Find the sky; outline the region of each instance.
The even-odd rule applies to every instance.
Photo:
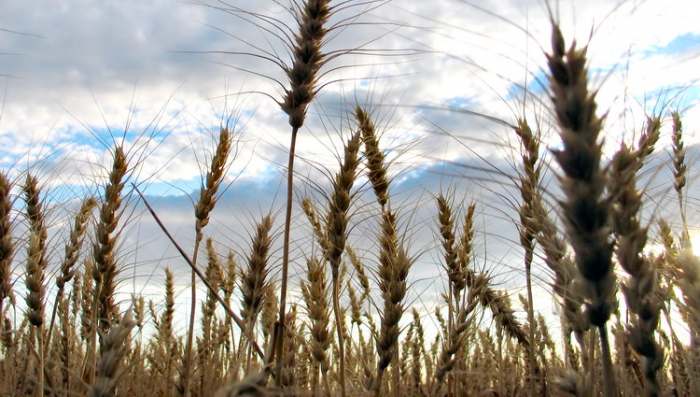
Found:
[[[37,1],[3,0],[0,16],[0,167],[16,177],[28,170],[41,177],[52,213],[56,262],[60,256],[68,215],[76,206],[76,199],[103,186],[113,140],[125,142],[133,166],[129,179],[140,185],[167,225],[185,247],[192,242],[193,221],[192,198],[196,196],[220,126],[227,121],[236,134],[235,159],[231,162],[222,194],[207,232],[223,256],[231,248],[243,263],[254,223],[269,211],[275,216],[277,230],[282,230],[285,167],[290,130],[278,105],[284,73],[265,57],[276,54],[289,61],[273,27],[262,29],[237,9],[266,16],[294,27],[286,1],[103,1],[87,0]],[[545,1],[495,0],[471,3],[457,0],[399,0],[379,2],[352,0],[330,20],[339,25],[324,48],[328,51],[354,49],[326,66],[319,93],[299,137],[295,198],[313,197],[321,208],[343,144],[354,127],[347,112],[358,102],[369,108],[382,132],[381,143],[392,163],[392,195],[417,264],[412,268],[410,303],[429,313],[437,302],[444,283],[436,237],[435,194],[446,191],[461,210],[472,200],[477,203],[477,266],[492,273],[498,286],[515,295],[523,292],[522,261],[513,218],[513,199],[517,198],[510,177],[516,173],[518,144],[511,130],[491,117],[511,123],[526,110],[530,117],[548,120],[544,53],[549,47],[550,23]],[[678,222],[666,163],[670,139],[669,110],[681,110],[685,124],[692,182],[700,112],[700,30],[698,1],[622,1],[550,2],[567,39],[589,45],[590,79],[598,94],[599,109],[608,112],[605,127],[605,153],[637,137],[647,113],[665,116],[660,148],[644,178],[649,193],[648,220],[661,216]],[[127,194],[120,249],[123,300],[132,292],[140,292],[160,303],[164,266],[175,268],[180,305],[186,306],[187,270],[131,191]],[[367,215],[377,214],[365,177],[359,180],[350,243],[358,248],[371,268],[377,262],[372,246],[376,229]],[[308,222],[298,214],[294,219],[293,284],[298,280],[311,247]],[[553,312],[552,300],[546,289],[551,276],[539,260],[534,272],[540,311]],[[550,128],[544,128],[543,157],[559,142]],[[276,237],[273,258],[275,277],[281,261],[281,236]],[[556,167],[546,174],[548,189],[556,195]]]

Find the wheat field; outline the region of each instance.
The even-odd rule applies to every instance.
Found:
[[[597,87],[591,83],[587,45],[564,35],[548,3],[550,40],[545,48],[545,90],[537,95],[539,112],[520,111],[511,119],[498,121],[515,144],[512,205],[519,263],[510,264],[523,293],[512,293],[475,259],[481,254],[475,240],[486,220],[480,219],[482,203],[458,197],[448,188],[431,192],[429,202],[439,263],[433,269],[441,281],[439,290],[429,290],[437,304],[430,313],[414,300],[412,277],[420,249],[411,239],[411,205],[395,194],[395,167],[381,132],[378,108],[357,101],[345,115],[347,127],[335,168],[328,170],[330,182],[316,196],[302,193],[308,181],[295,172],[297,138],[325,84],[321,83],[334,58],[350,54],[326,48],[338,26],[333,17],[340,10],[368,1],[293,0],[294,24],[237,8],[224,9],[287,41],[290,58],[274,58],[283,78],[274,110],[283,114],[288,124],[283,205],[257,217],[246,233],[248,244],[245,251],[224,246],[208,227],[214,217],[226,217],[225,211],[214,211],[229,183],[226,178],[237,155],[236,130],[225,122],[217,131],[212,152],[205,153],[201,187],[193,197],[191,223],[192,244],[179,241],[133,176],[140,163],[150,161],[117,138],[109,149],[111,163],[105,178],[95,182],[95,194],[81,197],[58,227],[47,215],[47,207],[57,205],[34,169],[18,167],[0,169],[0,396],[700,396],[700,259],[693,250],[688,213],[689,162],[686,155],[684,115],[672,104],[643,117],[638,139],[619,144],[612,153],[605,153],[607,110],[598,106]],[[187,287],[176,292],[176,275],[169,265],[155,269],[164,280],[157,295],[132,294],[129,300],[118,299],[119,284],[131,277],[120,264],[135,207],[150,221],[187,267]],[[671,205],[682,220],[666,219],[648,211],[659,204],[646,190],[649,173],[662,167],[671,170]],[[555,313],[541,310],[532,284],[544,287],[556,306]],[[308,242],[301,253],[293,251],[294,236],[304,233]],[[361,224],[370,231],[361,245],[351,234]],[[366,211],[356,212],[359,193],[371,197]],[[661,140],[670,142],[670,156],[659,158]],[[543,140],[545,129],[558,137],[554,147]],[[183,313],[175,302],[181,293],[190,304]],[[532,267],[543,267],[547,279],[537,280]]]

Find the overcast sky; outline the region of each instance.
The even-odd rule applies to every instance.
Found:
[[[190,195],[195,194],[221,120],[232,114],[236,120],[237,152],[227,179],[227,189],[208,230],[223,255],[231,247],[243,262],[252,224],[269,210],[277,216],[276,225],[282,225],[283,176],[289,132],[285,116],[266,94],[279,98],[284,75],[274,64],[240,52],[277,53],[287,62],[284,45],[269,31],[262,30],[231,10],[233,6],[270,16],[293,26],[288,10],[272,1],[255,0],[202,3],[179,1],[4,0],[0,2],[0,88],[3,100],[0,124],[0,166],[16,175],[28,169],[40,175],[50,193],[58,226],[70,200],[102,183],[112,136],[125,137],[135,167],[133,180],[141,182],[168,225],[185,245],[191,241],[193,219]],[[393,161],[395,201],[418,261],[411,276],[417,287],[410,297],[428,309],[438,296],[435,292],[416,299],[423,290],[440,290],[433,195],[441,190],[452,193],[457,205],[474,199],[478,204],[478,263],[494,272],[500,285],[516,294],[523,284],[509,198],[515,197],[506,178],[487,171],[496,169],[513,175],[513,135],[505,126],[457,110],[476,111],[512,122],[522,108],[523,86],[547,102],[543,51],[548,49],[550,28],[544,0],[482,1],[478,8],[458,0],[393,0],[376,7],[353,0],[355,6],[333,17],[332,24],[346,19],[353,22],[334,32],[327,50],[362,47],[371,51],[343,56],[329,65],[322,83],[328,83],[317,99],[299,139],[297,197],[311,195],[324,204],[314,186],[328,187],[321,170],[334,170],[341,145],[351,129],[346,111],[358,101],[370,107],[383,131],[382,144]],[[609,111],[606,127],[606,149],[634,139],[645,114],[681,109],[687,126],[686,141],[690,146],[697,141],[700,58],[700,5],[695,0],[623,1],[558,1],[553,6],[567,38],[590,44],[591,80],[599,90],[599,109]],[[157,294],[162,284],[162,267],[173,266],[182,277],[181,291],[186,287],[186,269],[133,198],[122,240],[123,290]],[[370,196],[361,195],[355,206],[356,219],[351,238],[371,267],[376,259],[372,248],[373,224],[359,221],[375,210]],[[296,217],[294,268],[300,271],[308,246],[308,227],[303,217]],[[668,171],[661,168],[652,183],[656,203],[668,202]],[[544,286],[550,277],[542,266],[536,266],[537,285]],[[669,143],[669,125],[665,122],[661,146]],[[557,145],[557,138],[548,134],[545,147]],[[275,245],[275,265],[279,260],[280,238]],[[657,161],[666,161],[668,153],[662,149]],[[530,111],[538,101],[529,98]]]

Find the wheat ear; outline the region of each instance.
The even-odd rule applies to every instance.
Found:
[[[38,381],[37,395],[44,396],[45,377],[44,373],[45,367],[44,325],[45,297],[45,287],[44,282],[47,266],[46,251],[47,231],[45,221],[45,215],[42,203],[37,179],[33,176],[28,174],[23,187],[26,205],[26,213],[29,224],[29,242],[27,251],[25,284],[27,289],[26,302],[28,311],[27,315],[29,322],[35,329],[36,341],[35,350],[39,360],[37,371]]]
[[[91,397],[111,397],[116,396],[115,391],[123,371],[120,367],[124,358],[129,350],[128,343],[130,333],[135,324],[131,317],[130,311],[127,311],[118,324],[110,329],[109,333],[101,338],[103,350],[97,363],[95,380],[91,386],[88,395]]]
[[[304,299],[309,319],[311,322],[310,330],[311,338],[311,345],[310,350],[315,363],[315,371],[320,370],[324,379],[329,368],[330,364],[327,353],[331,343],[331,338],[329,328],[330,316],[328,304],[328,290],[326,278],[326,274],[323,264],[315,258],[312,258],[307,261],[307,281],[302,284],[302,295]],[[318,385],[313,385],[314,390]],[[318,373],[314,373],[315,379]]]
[[[660,318],[661,303],[658,298],[656,288],[657,275],[649,259],[642,255],[642,250],[646,244],[647,230],[639,225],[639,215],[641,207],[641,194],[637,191],[635,186],[638,157],[624,145],[615,155],[612,162],[612,177],[620,187],[619,192],[614,198],[614,221],[615,231],[618,237],[616,254],[620,265],[630,276],[622,287],[632,318],[627,330],[627,336],[631,345],[644,359],[644,374],[646,382],[646,393],[650,396],[658,396],[660,391],[657,373],[663,364],[663,351],[655,341],[654,336]]]
[[[472,285],[469,289],[466,306],[461,308],[455,317],[455,324],[448,337],[443,347],[438,360],[435,375],[435,394],[439,396],[442,388],[444,379],[456,364],[456,359],[455,355],[463,346],[465,342],[467,331],[470,326],[472,317],[471,315],[479,301],[480,289],[486,287],[487,281],[485,277],[480,277],[474,281]]]
[[[241,316],[245,324],[247,334],[252,335],[256,321],[262,307],[268,282],[269,266],[269,257],[271,241],[270,233],[272,228],[272,219],[270,215],[265,215],[257,226],[255,234],[252,238],[250,255],[248,257],[247,266],[244,268],[240,277],[241,301]],[[246,368],[250,367],[250,354],[248,354]],[[243,351],[239,346],[239,354]],[[241,335],[241,342],[243,339],[243,335]],[[249,346],[253,341],[249,341]]]
[[[380,240],[379,286],[382,293],[383,305],[381,327],[376,346],[379,359],[377,365],[377,373],[373,385],[375,396],[380,394],[383,375],[386,369],[395,357],[400,330],[399,323],[404,311],[403,301],[407,291],[407,277],[412,261],[403,245],[398,242],[396,216],[387,208],[383,211]]]
[[[368,172],[368,176],[372,184],[378,203],[383,207],[387,204],[389,197],[388,193],[389,183],[389,179],[387,175],[386,163],[384,153],[380,150],[378,137],[374,123],[367,112],[358,105],[355,110],[355,117],[359,126],[364,144]]]
[[[116,240],[116,231],[120,216],[120,208],[122,201],[122,191],[127,171],[127,158],[123,149],[120,145],[114,152],[113,165],[109,176],[109,180],[105,188],[105,196],[100,206],[99,219],[96,230],[95,241],[93,245],[93,254],[95,265],[93,276],[95,280],[96,297],[98,304],[98,312],[96,313],[100,330],[106,335],[109,331],[116,309],[113,298],[116,286],[117,266],[115,258]]]
[[[50,350],[50,341],[52,337],[53,328],[58,304],[63,297],[65,284],[69,282],[74,277],[75,271],[74,267],[78,260],[78,256],[81,248],[89,219],[92,211],[96,207],[97,201],[91,197],[84,200],[83,201],[79,210],[75,217],[74,222],[69,237],[69,241],[65,247],[65,256],[60,268],[61,274],[56,277],[57,294],[53,306],[51,318],[46,345]]]
[[[676,191],[680,211],[683,223],[683,228],[681,242],[684,247],[690,244],[686,214],[685,201],[683,195],[683,190],[686,185],[687,180],[686,176],[687,172],[687,167],[685,158],[686,152],[683,140],[683,125],[679,112],[672,113],[673,127],[672,141],[673,159],[674,190]]]
[[[638,148],[636,151],[637,165],[637,170],[641,169],[645,161],[653,152],[660,136],[661,120],[659,117],[647,117],[646,125],[644,133],[642,133],[639,139]]]
[[[606,324],[616,303],[616,280],[611,259],[613,247],[611,242],[609,218],[610,204],[603,194],[606,183],[606,176],[601,166],[601,144],[598,140],[603,120],[596,115],[595,93],[589,92],[588,87],[586,48],[578,49],[575,43],[567,50],[559,27],[553,23],[552,38],[552,53],[547,55],[550,74],[550,90],[564,148],[553,153],[563,172],[560,181],[565,198],[561,203],[568,236],[576,256],[576,263],[584,285],[584,301],[590,323],[599,329],[603,366],[606,373],[613,371]],[[617,393],[613,377],[607,376],[605,384],[605,396],[612,397]]]
[[[12,272],[11,265],[14,252],[14,246],[12,238],[12,230],[11,215],[12,203],[10,195],[11,191],[11,184],[4,172],[0,172],[0,318],[4,318],[4,312],[3,305],[6,298],[12,299],[12,289],[11,276]]]

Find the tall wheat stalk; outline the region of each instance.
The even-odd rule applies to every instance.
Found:
[[[604,373],[613,374],[613,368],[606,324],[616,303],[616,280],[611,259],[613,248],[610,236],[610,202],[603,195],[606,184],[606,176],[601,165],[601,145],[599,137],[603,120],[596,115],[595,93],[589,92],[588,87],[586,48],[577,48],[575,41],[567,51],[562,34],[556,23],[552,22],[552,53],[547,55],[550,74],[550,90],[564,148],[553,153],[563,172],[560,181],[565,198],[561,203],[567,233],[576,256],[576,262],[584,287],[586,313],[591,324],[598,328]],[[608,375],[605,379],[605,396],[612,397],[616,395],[615,379]]]
[[[342,321],[343,314],[340,307],[340,268],[342,255],[345,249],[349,216],[348,212],[351,202],[353,185],[357,176],[357,168],[359,164],[360,134],[358,130],[348,141],[344,150],[344,158],[340,169],[333,182],[333,192],[329,200],[329,206],[326,218],[326,237],[328,241],[327,258],[331,268],[333,310],[335,318],[339,352],[339,376],[341,397],[346,395],[345,384],[345,348]]]
[[[537,223],[533,205],[540,181],[540,168],[538,164],[539,154],[539,142],[526,120],[523,118],[518,120],[515,131],[520,140],[522,148],[522,160],[523,174],[519,179],[518,185],[522,200],[519,210],[520,224],[519,236],[520,244],[525,252],[524,259],[527,294],[527,314],[530,346],[534,346],[536,325],[535,321],[532,285],[532,265],[536,239]],[[537,367],[534,349],[530,348],[527,352],[530,375],[530,396],[536,395],[535,385],[538,380]]]
[[[27,251],[25,285],[27,289],[27,294],[25,300],[28,308],[27,317],[32,327],[32,334],[36,336],[36,341],[33,348],[39,360],[36,370],[37,374],[37,387],[36,394],[40,397],[44,397],[45,381],[45,334],[44,330],[45,292],[45,274],[47,267],[46,249],[47,237],[47,230],[45,220],[45,215],[40,194],[37,177],[28,174],[23,187],[26,205],[26,214],[29,224],[29,242]]]
[[[196,269],[199,249],[204,235],[203,230],[208,223],[210,214],[216,204],[218,189],[224,178],[232,145],[232,135],[228,128],[220,128],[217,146],[213,156],[195,208],[195,239],[192,257],[192,266]],[[190,312],[183,364],[179,388],[180,393],[187,397],[191,395],[190,387],[191,377],[192,351],[196,306],[196,274],[193,268],[191,275]]]
[[[287,170],[287,190],[283,244],[282,275],[278,324],[273,335],[276,347],[276,363],[277,385],[280,386],[284,351],[285,317],[288,282],[289,252],[293,196],[294,168],[294,163],[298,131],[304,124],[308,107],[316,95],[319,72],[325,61],[325,54],[321,51],[327,31],[326,26],[331,14],[330,0],[307,0],[302,4],[298,6],[297,21],[298,27],[292,47],[293,58],[291,67],[283,67],[289,80],[289,88],[286,88],[283,100],[279,103],[282,110],[289,116],[289,124],[292,128]]]

